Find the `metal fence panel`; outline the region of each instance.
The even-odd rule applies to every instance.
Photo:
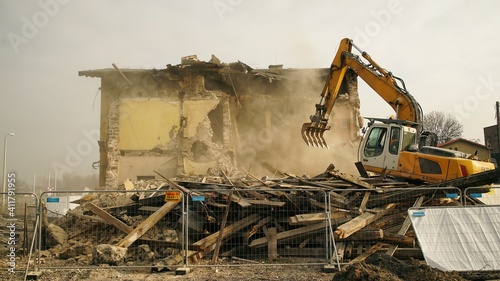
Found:
[[[464,194],[463,205],[481,204],[490,205],[500,205],[500,185],[496,184],[498,185],[486,186],[474,187],[470,187],[465,189]]]
[[[28,257],[30,249],[35,241],[36,235],[36,226],[35,224],[37,215],[38,201],[36,194],[31,193],[16,192],[12,191],[0,194],[3,203],[0,212],[1,225],[0,232],[0,255],[7,258],[7,263],[0,264],[0,269],[8,271],[17,275],[24,271],[28,265]]]
[[[415,188],[388,188],[366,189],[340,189],[330,192],[328,198],[330,213],[330,254],[330,264],[335,264],[340,268],[339,264],[362,261],[374,253],[379,252],[393,255],[398,258],[421,258],[421,252],[416,246],[417,242],[411,227],[411,223],[407,216],[407,208],[422,206],[461,206],[461,190],[453,187],[424,188],[420,186]]]
[[[73,191],[45,192],[40,197],[39,211],[42,216],[39,235],[38,269],[56,269],[97,268],[102,262],[125,268],[146,267],[160,270],[166,268],[172,270],[181,267],[275,265],[336,265],[363,260],[371,254],[377,252],[387,253],[398,258],[422,258],[407,213],[408,208],[422,206],[460,206],[465,199],[460,189],[452,187],[421,188],[336,189],[327,193],[323,190],[290,188],[286,189],[247,189],[215,186],[207,189],[192,189],[189,194],[168,190]],[[101,249],[102,245],[120,246],[126,249],[121,260],[115,263],[96,259],[96,252],[120,251],[109,246]],[[62,260],[61,266],[40,263],[40,254],[46,251]],[[464,192],[469,196],[478,191],[470,187]],[[76,194],[79,199],[62,200]],[[62,239],[53,233],[64,233]]]
[[[191,248],[184,257],[187,265],[191,267],[210,266],[239,266],[266,265],[326,265],[328,251],[326,194],[323,190],[307,189],[234,189],[207,189],[194,191],[187,196],[187,207],[186,240]],[[222,258],[229,262],[219,262]]]
[[[102,268],[101,264],[113,265],[113,268],[151,268],[161,264],[162,260],[181,251],[183,247],[182,237],[184,197],[181,192],[169,190],[108,190],[104,191],[55,191],[41,193],[40,203],[41,224],[39,236],[41,240],[38,254],[43,253],[61,260],[61,263],[38,263],[39,269],[49,269]]]

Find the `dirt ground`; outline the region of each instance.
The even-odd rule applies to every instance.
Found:
[[[211,280],[305,280],[310,281],[323,280],[342,281],[363,280],[370,281],[381,280],[396,281],[405,280],[409,281],[426,280],[442,281],[485,280],[499,280],[500,275],[475,275],[451,272],[445,272],[428,267],[421,261],[411,259],[403,261],[384,255],[375,254],[362,263],[344,267],[342,271],[329,273],[325,272],[322,266],[277,265],[273,266],[254,264],[247,264],[243,267],[240,261],[223,260],[220,267],[196,267],[186,275],[176,275],[173,271],[154,272],[148,268],[133,268],[129,269],[119,268],[104,265],[96,269],[67,269],[63,270],[45,269],[38,280],[47,281],[80,280],[84,281],[111,280],[133,281],[142,280],[190,280],[194,281]],[[15,274],[9,273],[6,268],[2,268],[0,275],[0,280],[23,280],[26,262],[25,259],[17,262],[19,266]],[[73,261],[53,259],[45,259],[42,267],[59,266],[72,266]],[[6,264],[5,258],[2,258],[2,265]]]

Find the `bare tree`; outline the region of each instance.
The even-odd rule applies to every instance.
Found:
[[[445,114],[444,112],[437,111],[433,111],[424,115],[423,124],[424,130],[436,133],[438,137],[438,143],[442,143],[462,136],[463,130],[463,125],[454,116],[449,113]]]

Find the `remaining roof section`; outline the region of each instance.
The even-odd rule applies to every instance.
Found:
[[[120,70],[124,74],[138,74],[147,72],[151,72],[155,74],[174,72],[185,70],[189,71],[190,70],[210,72],[217,72],[229,74],[246,74],[260,76],[272,80],[279,80],[284,78],[292,80],[302,77],[303,79],[305,73],[311,73],[312,76],[325,76],[329,73],[329,68],[307,69],[284,69],[282,65],[269,65],[269,69],[254,69],[248,65],[240,61],[229,63],[222,63],[218,58],[213,55],[210,61],[207,62],[198,60],[196,56],[194,55],[181,58],[181,64],[175,65],[168,64],[165,69],[142,69],[110,68],[91,70],[87,70],[79,71],[79,76],[96,77],[104,77],[111,74],[113,75]]]

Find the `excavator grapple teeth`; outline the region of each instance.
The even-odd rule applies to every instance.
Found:
[[[319,127],[315,127],[312,123],[305,123],[302,127],[301,134],[303,139],[308,146],[314,146],[324,148],[328,148],[328,146],[324,138],[323,137],[324,131],[327,129]]]
[[[322,140],[322,147],[325,148],[329,149],[329,148],[328,144],[327,144],[325,139],[324,139],[323,135],[325,131],[326,130],[322,130],[320,133],[320,137],[319,135],[321,142]]]
[[[309,129],[311,125],[311,123],[305,123],[302,125],[301,134],[301,135],[305,143],[309,146],[311,146],[311,144],[309,134]]]

